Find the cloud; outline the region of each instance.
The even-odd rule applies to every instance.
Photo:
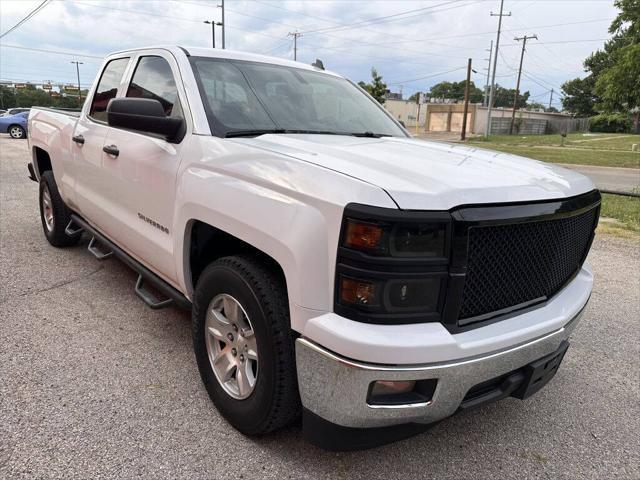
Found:
[[[227,48],[292,58],[292,39],[286,35],[296,30],[302,32],[298,45],[298,59],[308,64],[320,57],[327,68],[341,73],[356,81],[368,80],[371,67],[376,67],[386,80],[408,93],[428,87],[442,80],[462,80],[463,70],[418,81],[403,82],[466,66],[466,58],[473,58],[476,85],[484,85],[487,49],[495,34],[497,19],[488,15],[499,8],[499,1],[459,0],[406,1],[316,1],[226,0]],[[108,52],[134,47],[164,44],[209,47],[211,40],[211,28],[202,21],[209,19],[220,20],[219,1],[195,0],[141,0],[135,1],[53,0],[41,12],[1,40],[2,44],[101,56]],[[578,9],[573,1],[512,1],[504,2],[513,15],[504,19],[501,54],[498,59],[497,82],[508,87],[514,87],[520,47],[513,37],[537,32],[540,41],[529,42],[524,64],[522,88],[540,96],[550,89],[558,90],[561,83],[582,73],[582,60],[601,45],[602,41],[578,42],[574,41],[608,38],[607,28],[616,11],[610,2],[593,1],[581,2]],[[0,47],[0,78],[18,80],[75,82],[75,67],[68,62],[78,59],[82,62],[82,84],[90,84],[99,69],[100,59],[43,53]],[[0,0],[0,32],[5,32],[39,4],[41,0]],[[362,21],[374,18],[379,19],[368,24]]]

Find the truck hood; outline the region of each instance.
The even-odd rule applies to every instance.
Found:
[[[306,161],[358,179],[384,189],[401,209],[420,210],[447,210],[459,205],[483,203],[496,203],[543,200],[569,197],[595,189],[591,180],[581,174],[550,164],[509,154],[461,145],[394,137],[372,138],[328,135],[270,134],[254,138],[240,138],[232,141]]]

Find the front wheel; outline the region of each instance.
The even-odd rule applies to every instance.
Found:
[[[18,139],[22,139],[26,138],[26,133],[23,127],[22,127],[18,125],[11,125],[9,129],[9,134],[11,138]]]
[[[294,345],[289,323],[288,301],[284,281],[255,256],[243,255],[221,258],[207,267],[200,276],[195,292],[192,312],[194,349],[200,373],[208,394],[222,415],[239,431],[248,435],[264,434],[287,425],[299,415],[300,407],[294,356]]]

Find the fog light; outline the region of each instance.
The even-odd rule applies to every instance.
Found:
[[[437,379],[430,379],[426,380],[418,380],[398,381],[380,380],[371,383],[367,399],[367,404],[372,407],[387,407],[392,408],[407,405],[423,406],[429,404],[435,391],[437,383]]]
[[[413,390],[415,386],[416,381],[377,381],[373,383],[371,391],[371,396],[390,395],[409,392]]]

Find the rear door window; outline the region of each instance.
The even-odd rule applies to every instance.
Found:
[[[106,111],[109,100],[116,97],[118,89],[129,60],[129,57],[111,60],[105,67],[101,76],[97,87],[93,97],[90,109],[89,116],[94,119],[106,123],[107,119]]]

